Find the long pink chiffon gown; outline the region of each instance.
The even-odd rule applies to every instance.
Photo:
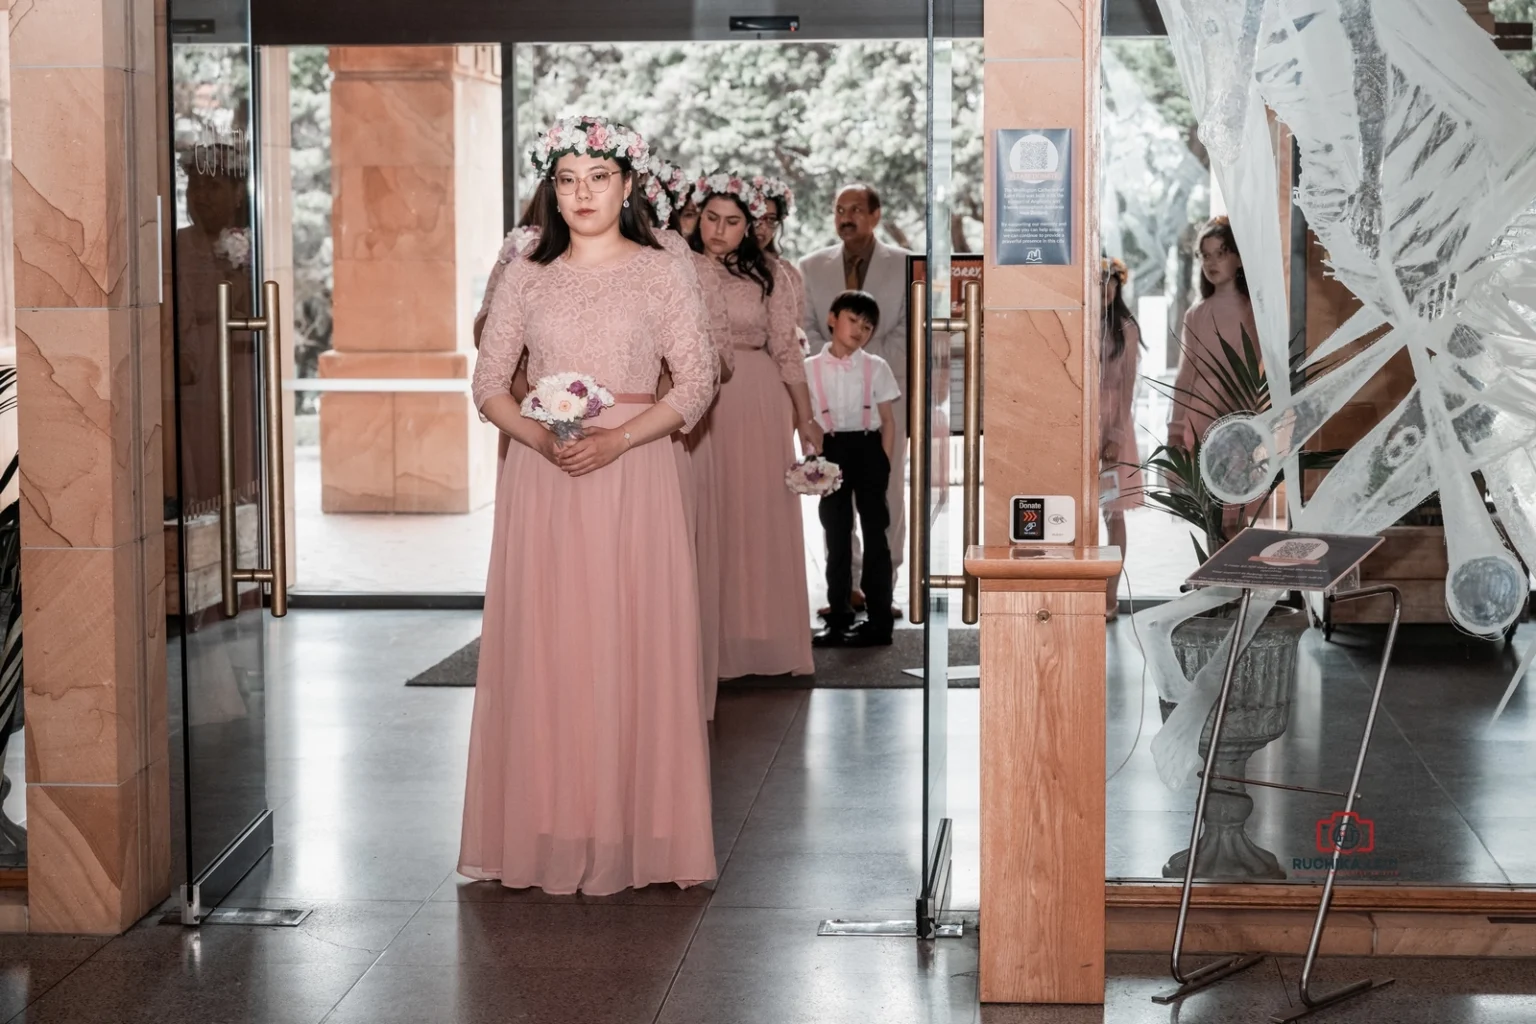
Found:
[[[787,488],[783,477],[795,460],[793,404],[786,385],[805,382],[804,358],[795,334],[800,319],[792,284],[776,263],[773,294],[765,297],[756,281],[735,276],[717,260],[700,269],[704,287],[723,296],[736,358],[734,374],[722,387],[711,416],[710,429],[718,510],[720,565],[720,678],[727,679],[750,675],[811,675],[814,671],[800,499]]]
[[[539,887],[548,893],[604,895],[663,881],[689,885],[714,878],[708,743],[703,711],[696,572],[677,466],[669,439],[638,446],[589,476],[571,478],[530,448],[512,443],[499,483],[468,764],[459,872],[474,879],[496,879],[509,888]],[[508,264],[484,330],[472,388],[477,406],[506,390],[525,348],[530,382],[567,370],[590,374],[620,400],[597,418],[597,426],[616,427],[651,406],[663,360],[674,384],[664,399],[692,429],[714,396],[718,374],[698,281],[685,262],[661,250],[643,249],[608,266],[593,269],[518,260]]]
[[[720,585],[718,488],[713,467],[713,449],[710,426],[712,419],[712,408],[687,435],[674,435],[674,447],[695,547],[698,572],[700,638],[703,662],[702,700],[707,720],[714,720],[718,689],[720,640]],[[734,371],[734,354],[723,297],[715,289],[705,292],[711,335],[725,378]],[[656,235],[665,249],[687,260],[692,274],[708,274],[710,259],[693,251],[679,233],[663,230]]]

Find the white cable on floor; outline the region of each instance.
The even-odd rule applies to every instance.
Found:
[[[1148,673],[1148,668],[1145,650],[1135,623],[1136,612],[1133,591],[1128,573],[1122,564],[1122,575],[1124,576],[1130,610],[1130,619],[1133,636],[1142,658],[1140,705],[1137,730],[1130,748],[1121,763],[1106,779],[1106,785],[1117,777],[1128,764],[1138,746],[1144,729]]]

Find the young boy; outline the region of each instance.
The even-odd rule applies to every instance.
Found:
[[[840,467],[843,477],[840,489],[820,500],[819,515],[826,534],[828,605],[826,628],[812,639],[816,647],[868,647],[892,644],[892,562],[886,535],[890,519],[886,498],[895,432],[892,404],[901,392],[887,361],[862,350],[878,326],[880,313],[876,300],[865,291],[843,291],[832,302],[827,322],[832,340],[820,353],[806,360],[806,372],[816,418],[825,433],[823,456]],[[856,507],[865,546],[861,584],[869,611],[868,621],[855,627],[851,596],[851,541]]]

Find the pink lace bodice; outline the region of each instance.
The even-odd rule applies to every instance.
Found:
[[[530,383],[558,372],[586,372],[615,394],[655,394],[663,359],[671,372],[672,390],[662,399],[684,418],[684,431],[692,428],[709,407],[718,384],[718,366],[699,283],[688,263],[663,250],[643,249],[609,266],[594,268],[573,267],[563,259],[544,266],[522,258],[509,263],[491,304],[471,388],[477,409],[495,394],[506,393],[525,349]]]
[[[1251,301],[1235,291],[1201,299],[1184,316],[1180,360],[1175,381],[1175,398],[1170,412],[1169,440],[1180,444],[1184,425],[1188,425],[1197,438],[1202,436],[1216,418],[1234,410],[1225,408],[1228,402],[1218,381],[1214,379],[1209,366],[1227,367],[1227,360],[1222,348],[1223,341],[1238,353],[1244,352],[1243,333],[1247,334],[1256,349],[1259,342]]]
[[[795,333],[800,317],[795,288],[781,261],[770,261],[775,283],[773,293],[765,297],[756,281],[734,275],[719,261],[709,258],[698,268],[706,292],[714,292],[722,297],[732,347],[742,350],[765,349],[778,366],[781,379],[787,384],[805,383],[804,356]]]

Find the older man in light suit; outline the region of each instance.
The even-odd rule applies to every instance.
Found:
[[[873,295],[881,310],[878,328],[866,347],[869,352],[881,356],[893,369],[904,396],[894,406],[897,434],[890,483],[887,495],[890,514],[889,539],[893,572],[900,567],[905,552],[907,432],[906,395],[908,362],[907,341],[907,265],[909,253],[904,249],[881,242],[874,236],[882,214],[879,194],[867,184],[853,184],[842,189],[835,200],[835,224],[841,243],[808,254],[798,263],[805,282],[806,306],[803,325],[813,351],[830,342],[828,316],[833,299],[844,290],[861,290]],[[854,580],[856,586],[860,571],[858,538],[854,542]]]

